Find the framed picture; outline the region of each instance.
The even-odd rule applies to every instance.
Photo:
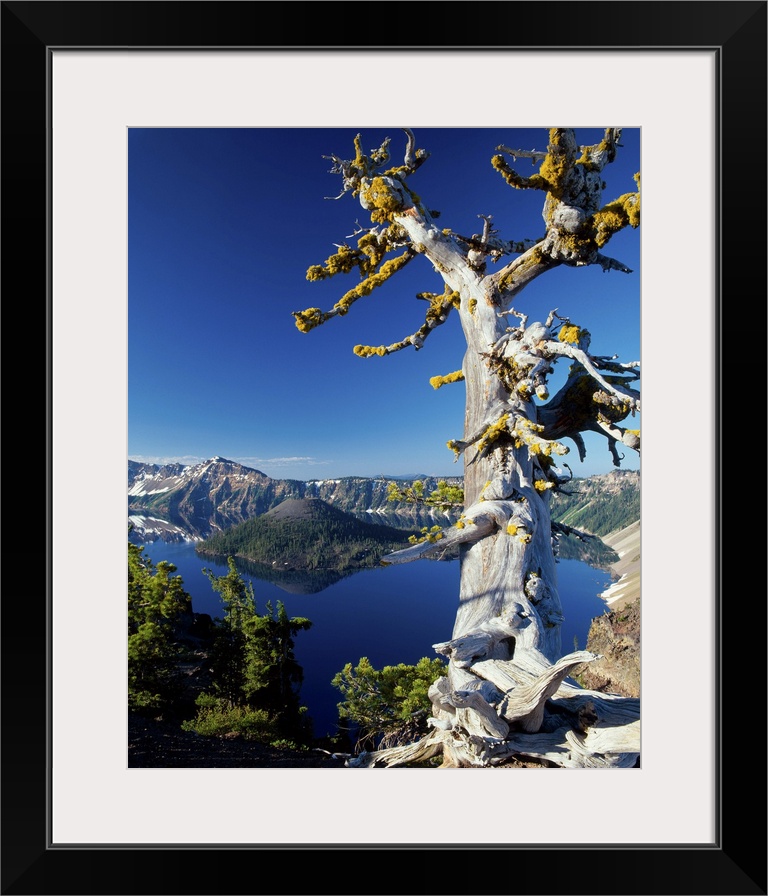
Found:
[[[347,17],[308,16],[308,4],[265,44],[264,19],[273,8],[255,3],[4,3],[2,33],[6,274],[32,284],[46,306],[48,563],[46,597],[5,607],[5,679],[30,683],[5,695],[3,893],[247,893],[263,875],[271,892],[453,892],[765,894],[765,786],[743,756],[746,712],[731,699],[765,667],[765,608],[759,600],[738,611],[741,586],[729,571],[723,497],[729,480],[721,401],[740,365],[725,349],[744,342],[724,295],[735,277],[765,295],[764,252],[744,252],[741,221],[747,219],[751,245],[765,246],[765,223],[754,216],[740,173],[747,155],[753,187],[765,194],[765,132],[766,3],[666,3],[661,17],[646,3],[574,4],[472,4],[472,12],[515,43],[457,46],[426,43],[436,6],[409,5],[412,32],[405,47],[338,42]],[[406,117],[434,127],[546,126],[575,118],[599,126],[619,120],[643,131],[642,309],[648,439],[643,460],[643,589],[643,627],[643,768],[510,779],[508,799],[497,779],[417,770],[414,776],[363,774],[362,770],[128,769],[125,762],[124,605],[120,599],[125,566],[127,138],[129,128],[376,127]],[[519,23],[533,15],[567,20],[568,44],[540,45],[541,33],[521,38]],[[370,873],[370,862],[411,853],[402,879]],[[503,850],[508,871],[479,871],[474,862]],[[742,811],[743,793],[758,794],[757,818]],[[394,73],[374,105],[365,103],[386,72]],[[429,852],[460,851],[446,867]],[[750,535],[739,529],[739,557]],[[45,639],[14,634],[45,630]]]

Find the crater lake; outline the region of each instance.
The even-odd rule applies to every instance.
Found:
[[[315,738],[336,733],[340,693],[330,681],[348,663],[355,665],[365,656],[377,668],[400,663],[414,664],[422,657],[437,657],[431,645],[450,639],[458,603],[459,585],[459,560],[420,560],[412,563],[359,570],[327,585],[320,578],[300,577],[278,584],[250,571],[247,563],[236,564],[244,580],[253,584],[257,612],[264,613],[267,602],[284,604],[288,615],[311,619],[312,628],[296,635],[294,654],[305,675],[299,695],[312,720]],[[600,594],[612,584],[609,573],[578,560],[561,559],[558,563],[558,582],[565,620],[562,627],[562,653],[585,648],[591,620],[608,609]],[[194,542],[139,541],[132,538],[131,542],[144,548],[144,556],[156,564],[162,560],[172,563],[192,601],[193,612],[222,617],[223,604],[202,569],[209,569],[216,575],[227,575],[227,563],[197,555]]]

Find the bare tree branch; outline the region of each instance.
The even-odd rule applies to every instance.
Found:
[[[418,350],[422,348],[426,339],[434,329],[446,322],[451,311],[458,303],[459,297],[457,293],[447,292],[440,297],[433,294],[419,294],[418,298],[426,298],[430,302],[430,306],[426,313],[425,322],[417,331],[400,341],[387,346],[378,346],[378,347],[358,345],[353,348],[354,353],[361,357],[385,356],[409,347]]]

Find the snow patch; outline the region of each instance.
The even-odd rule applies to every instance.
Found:
[[[613,584],[600,595],[609,605],[615,602],[621,598],[629,583],[626,579],[626,577],[622,577],[619,581]]]
[[[142,484],[135,484],[128,492],[128,496],[145,496],[164,493],[170,490],[170,485],[163,488],[145,490]]]

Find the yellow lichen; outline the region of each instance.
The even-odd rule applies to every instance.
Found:
[[[507,413],[502,415],[495,423],[491,424],[487,427],[478,441],[476,447],[479,454],[485,450],[493,443],[504,436],[509,435],[507,425],[511,415]]]
[[[505,276],[499,279],[498,284],[499,291],[502,292],[514,286],[517,279],[543,263],[547,263],[548,258],[543,251],[541,247],[537,244],[520,256]]]
[[[566,324],[560,329],[558,337],[560,342],[578,345],[582,330],[576,325]]]
[[[296,319],[296,326],[302,332],[306,333],[323,323],[328,317],[318,308],[310,308],[300,312],[293,312],[293,315]]]
[[[369,161],[362,148],[362,134],[357,134],[354,139],[355,154],[355,158],[353,163],[355,168],[359,169],[363,172],[367,172]]]
[[[562,196],[566,179],[574,160],[570,159],[567,150],[562,146],[563,136],[561,129],[551,128],[549,134],[549,148],[539,170],[539,175],[546,183],[550,194],[558,199]]]
[[[423,211],[418,195],[409,190],[405,184],[403,178],[407,171],[402,169],[392,169],[384,174],[373,177],[363,188],[363,195],[373,223],[392,223],[395,216],[409,208],[416,207]]]
[[[382,239],[375,233],[368,233],[361,237],[358,243],[358,248],[366,257],[366,261],[365,266],[361,261],[360,266],[361,272],[366,273],[376,268],[381,262],[386,251],[389,246],[389,241],[386,239]]]
[[[598,170],[597,166],[593,159],[593,148],[585,145],[581,156],[578,160],[578,164],[582,165],[587,170]],[[594,149],[596,155],[605,152],[610,152],[613,143],[609,136],[610,129],[600,142]],[[609,155],[609,159],[612,159],[612,155]]]
[[[371,275],[355,287],[347,292],[334,306],[335,313],[342,316],[348,313],[350,307],[357,299],[368,295],[408,263],[415,255],[409,251],[405,251],[402,255],[391,259],[382,265],[378,272]]]
[[[436,390],[447,384],[463,381],[465,379],[464,374],[460,369],[449,374],[442,376],[433,376],[429,381],[431,386]]]
[[[307,270],[306,279],[312,281],[318,281],[335,275],[341,273],[348,273],[360,263],[360,253],[345,244],[339,247],[338,252],[326,259],[325,266],[317,265],[312,266]]]
[[[546,190],[548,186],[547,180],[539,174],[532,175],[531,177],[524,177],[520,175],[509,166],[502,155],[496,154],[491,159],[491,166],[500,173],[507,184],[517,189],[525,189],[529,188]]]
[[[361,357],[382,356],[386,355],[389,352],[385,346],[378,346],[376,347],[372,346],[356,345],[353,349],[353,353]]]
[[[627,193],[605,206],[592,217],[594,232],[594,241],[598,247],[604,246],[614,234],[628,225],[636,229],[640,222],[640,198],[639,193]]]

